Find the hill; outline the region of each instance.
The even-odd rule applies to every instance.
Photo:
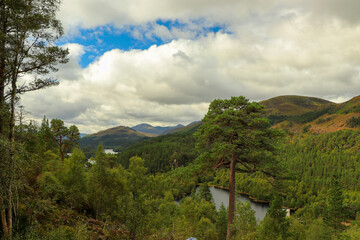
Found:
[[[328,107],[335,105],[335,103],[322,99],[313,97],[309,97],[292,95],[288,95],[286,96],[280,96],[276,97],[266,100],[260,102],[260,104],[264,105],[266,109],[266,115],[269,116],[273,115],[280,116],[288,116],[301,115],[310,112],[319,110]]]
[[[164,134],[164,132],[179,128],[183,127],[184,126],[180,124],[176,126],[169,126],[163,127],[157,126],[155,127],[149,124],[147,124],[143,123],[145,124],[140,124],[133,127],[131,128],[134,130],[140,132],[146,133],[150,133],[156,135],[160,135]]]
[[[262,104],[266,106],[267,116],[275,128],[281,128],[293,133],[303,133],[307,132],[320,133],[336,132],[337,131],[349,129],[359,129],[360,125],[360,96],[355,97],[350,100],[343,103],[336,104],[328,101],[316,98],[293,96],[285,96],[271,99],[261,102]]]
[[[92,134],[87,135],[80,139],[80,146],[83,148],[96,148],[101,142],[105,148],[114,148],[116,147],[122,149],[136,143],[137,142],[155,136],[151,134],[138,132],[128,127],[120,126],[112,128],[105,130],[99,131],[98,133]]]
[[[320,98],[288,95],[286,96],[280,96],[259,102],[265,106],[266,115],[270,120],[273,127],[283,129],[291,133],[303,133],[307,132],[322,133],[333,132],[348,129],[360,129],[360,96],[354,98],[346,102],[338,104]],[[94,149],[100,142],[107,148],[116,148],[119,152],[130,146],[150,137],[169,134],[190,132],[202,123],[198,121],[185,126],[181,125],[164,127],[154,127],[148,124],[140,124],[132,128],[124,127],[117,127],[98,132],[81,138],[80,143],[81,147]]]
[[[192,162],[196,158],[198,154],[195,149],[195,140],[193,136],[201,123],[197,122],[178,129],[175,132],[145,140],[137,143],[121,151],[118,156],[119,157],[119,161],[126,169],[129,165],[129,159],[133,156],[139,156],[145,160],[145,165],[148,169],[148,171],[153,173],[160,172],[165,172],[170,170],[174,167],[184,166]]]

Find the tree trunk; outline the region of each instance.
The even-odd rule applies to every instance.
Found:
[[[233,231],[231,228],[231,224],[233,223],[235,208],[235,168],[236,162],[235,155],[235,151],[233,151],[232,156],[232,158],[230,166],[229,188],[229,203],[228,216],[227,235],[226,239],[228,240],[232,237],[233,233]]]
[[[62,163],[64,163],[64,152],[62,138],[60,135],[60,138],[59,147],[61,159]]]
[[[0,135],[4,135],[5,115],[5,84],[6,80],[5,77],[6,73],[5,48],[6,42],[5,37],[0,41]],[[1,10],[1,19],[0,17],[1,25],[1,30],[0,30],[3,36],[7,36],[6,35],[7,27],[6,15],[5,4],[2,2],[0,6]]]
[[[2,209],[1,212],[1,219],[3,231],[5,238],[9,235],[8,227],[6,219],[6,213],[5,209]]]
[[[7,215],[8,219],[8,228],[9,236],[13,235],[12,234],[13,223],[12,214],[12,208],[13,210],[12,202],[12,198],[11,189],[10,192],[8,202],[8,217]]]

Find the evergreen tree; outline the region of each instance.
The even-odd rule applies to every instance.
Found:
[[[286,217],[286,211],[282,207],[283,201],[281,197],[276,193],[274,198],[270,205],[270,208],[268,209],[265,217],[261,223],[258,233],[258,238],[264,240],[268,240],[279,239],[286,240],[289,235],[288,231],[290,222]]]
[[[345,215],[344,198],[342,188],[337,178],[338,177],[333,176],[330,183],[330,188],[328,192],[328,203],[326,208],[325,219],[326,224],[332,228],[336,231],[343,229],[344,229],[344,225],[342,223],[345,219]]]
[[[64,161],[64,154],[68,151],[70,151],[73,147],[78,146],[80,137],[79,129],[74,125],[70,126],[70,129],[65,126],[63,121],[59,119],[52,119],[51,122],[51,129],[50,127],[53,136],[59,148],[60,156],[63,163]]]
[[[62,162],[64,162],[65,141],[67,136],[69,132],[68,128],[65,126],[63,121],[59,119],[52,119],[51,122],[51,130],[52,132],[59,149],[59,151]]]
[[[108,217],[113,217],[117,214],[114,210],[118,207],[117,201],[119,196],[126,195],[127,191],[126,186],[126,178],[123,168],[111,169],[106,166],[106,154],[103,153],[103,149],[102,145],[99,145],[96,153],[95,160],[95,164],[91,168],[89,172],[89,204],[94,211],[96,218],[100,220],[106,219]]]
[[[213,199],[212,194],[210,190],[209,185],[206,183],[205,183],[200,186],[198,191],[198,195],[200,199],[203,199],[209,202],[213,202]]]
[[[56,18],[56,12],[61,1],[55,0],[7,0],[5,1],[0,1],[0,136],[7,136],[11,143],[10,166],[18,166],[15,162],[15,106],[19,94],[40,89],[49,86],[58,84],[55,79],[49,77],[49,73],[57,70],[56,65],[60,63],[67,63],[67,58],[68,50],[56,46],[55,42],[63,33],[61,23]],[[12,196],[16,189],[9,188],[6,201],[2,198],[0,202],[1,215],[5,216],[5,209],[8,210],[7,218],[1,218],[4,233],[6,237],[11,237],[12,231],[12,208]],[[26,82],[18,83],[18,79],[25,75],[32,79]],[[9,127],[6,132],[5,124],[8,120]],[[8,87],[9,91],[5,93],[5,87]],[[16,178],[12,176],[11,178],[14,182]]]
[[[236,209],[234,221],[232,227],[234,231],[234,239],[249,240],[255,240],[256,238],[256,224],[255,211],[251,209],[251,205],[250,202],[242,203],[244,202],[238,202],[236,206]]]
[[[240,97],[233,97],[228,100],[215,100],[210,104],[208,112],[202,121],[203,125],[196,131],[197,146],[205,152],[199,157],[209,165],[216,167],[214,168],[225,167],[230,167],[229,188],[229,206],[228,227],[227,240],[230,239],[233,233],[230,227],[233,221],[235,209],[235,174],[236,168],[243,172],[261,172],[266,175],[274,177],[279,172],[279,168],[273,156],[275,150],[274,141],[280,134],[277,130],[270,129],[270,124],[267,118],[262,117],[263,110],[263,106],[255,102],[250,103],[249,100],[242,96]]]
[[[86,203],[87,185],[86,177],[85,172],[85,162],[86,158],[81,150],[75,147],[72,152],[71,157],[65,161],[64,168],[61,180],[64,186],[65,192],[65,196],[66,200],[70,206],[77,208],[81,207]]]
[[[227,210],[222,203],[219,210],[217,213],[216,223],[216,227],[218,238],[219,240],[226,239],[227,231],[227,215],[228,211]]]

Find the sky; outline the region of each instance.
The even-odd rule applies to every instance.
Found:
[[[215,99],[242,95],[254,102],[282,95],[297,95],[317,97],[336,102],[343,102],[360,94],[360,0],[350,0],[193,0],[63,0],[58,16],[64,27],[65,35],[56,43],[70,50],[70,60],[67,64],[59,66],[59,71],[53,74],[59,81],[61,85],[23,95],[21,102],[28,114],[28,118],[40,121],[44,115],[49,119],[60,118],[68,125],[77,125],[82,133],[92,133],[115,126],[134,126],[141,123],[147,123],[157,126],[185,124],[202,119],[206,113],[210,102]]]

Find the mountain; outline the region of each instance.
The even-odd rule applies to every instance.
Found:
[[[360,128],[360,96],[355,97],[350,100],[343,103],[333,103],[329,101],[317,98],[297,96],[282,96],[259,102],[265,106],[266,115],[270,120],[274,128],[281,128],[293,133],[303,133],[307,132],[320,133],[335,132],[341,130],[351,129],[355,130]]]
[[[299,115],[318,110],[331,106],[336,105],[335,103],[322,99],[313,97],[309,97],[292,95],[288,95],[286,96],[280,96],[276,97],[260,102],[260,104],[264,105],[266,110],[266,115],[269,116],[273,115],[282,116],[288,116]]]
[[[121,149],[129,146],[137,142],[155,136],[148,133],[141,133],[134,130],[128,127],[119,126],[113,128],[107,129],[94,134],[87,135],[80,139],[80,146],[84,148],[96,148],[101,142],[105,148],[112,148],[116,147]]]
[[[161,135],[165,132],[170,130],[180,128],[184,126],[180,124],[176,126],[171,126],[161,127],[159,126],[155,127],[149,124],[147,124],[143,123],[145,124],[140,124],[133,127],[131,128],[134,130],[139,132],[155,134],[156,135]]]
[[[201,125],[201,121],[196,121],[191,123],[186,126],[184,126],[176,128],[170,129],[162,133],[162,135],[165,135],[173,133],[183,133],[189,131],[190,131],[195,128],[197,129],[197,127]]]
[[[320,98],[288,95],[286,96],[280,96],[259,102],[265,106],[265,116],[269,118],[273,128],[279,128],[291,133],[303,133],[307,132],[322,133],[333,132],[348,129],[360,129],[360,95],[346,102],[338,104]],[[181,125],[164,127],[155,127],[148,124],[141,124],[130,128],[121,126],[101,131],[97,133],[84,136],[80,141],[80,146],[95,149],[99,143],[103,144],[105,148],[115,148],[119,151],[148,138],[163,135],[180,133],[185,133],[197,128],[202,123],[198,121],[185,126]]]

